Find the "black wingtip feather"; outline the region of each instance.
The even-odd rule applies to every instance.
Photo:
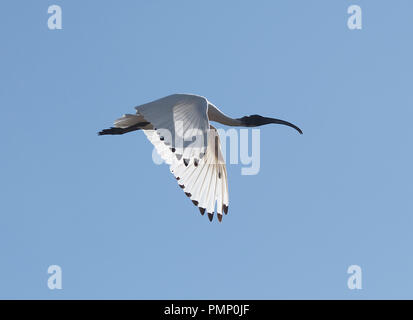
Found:
[[[228,206],[224,204],[223,206],[223,210],[226,215],[228,212]]]

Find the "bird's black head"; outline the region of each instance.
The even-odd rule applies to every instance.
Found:
[[[245,116],[241,118],[237,119],[241,121],[244,126],[249,127],[253,127],[260,126],[273,123],[278,124],[286,125],[291,127],[298,131],[301,135],[302,134],[302,130],[295,125],[289,122],[282,120],[273,118],[265,117],[258,115],[253,115],[249,116]]]

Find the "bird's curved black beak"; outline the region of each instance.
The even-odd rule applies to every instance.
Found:
[[[271,123],[285,125],[293,128],[299,132],[301,134],[303,134],[302,130],[300,128],[293,124],[289,122],[283,120],[272,118],[263,117],[263,121],[267,122],[268,124]]]

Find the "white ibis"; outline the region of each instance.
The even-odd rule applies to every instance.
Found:
[[[186,194],[199,209],[202,215],[206,212],[211,222],[216,211],[219,222],[222,221],[223,214],[227,214],[229,202],[226,166],[222,159],[219,137],[215,128],[210,124],[210,120],[229,126],[254,127],[272,123],[290,126],[302,134],[301,129],[291,123],[282,120],[254,115],[237,118],[229,118],[204,97],[190,94],[175,94],[135,107],[137,114],[125,114],[114,122],[114,127],[100,131],[98,135],[118,135],[142,129],[145,134],[162,158],[170,167],[171,171]],[[196,144],[193,142],[195,135],[201,143]],[[178,145],[179,138],[183,142]]]

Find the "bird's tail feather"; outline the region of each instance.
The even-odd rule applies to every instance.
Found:
[[[139,130],[143,128],[149,124],[141,115],[133,114],[126,114],[114,121],[114,127],[108,128],[110,129],[105,129],[99,132],[98,135],[119,135],[133,131]]]
[[[98,135],[119,135],[130,132],[142,129],[143,128],[149,124],[149,122],[140,122],[138,123],[133,125],[129,127],[124,128],[116,127],[112,127],[108,129],[105,129],[99,132]]]
[[[137,114],[124,114],[122,117],[114,121],[114,127],[121,128],[125,128],[130,127],[141,122],[146,122],[146,121],[141,115]]]

